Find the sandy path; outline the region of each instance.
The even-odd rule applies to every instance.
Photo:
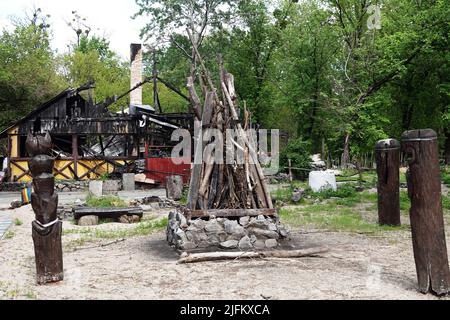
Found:
[[[296,230],[289,244],[295,247],[318,245],[329,245],[332,251],[318,258],[286,259],[273,259],[242,261],[210,262],[187,265],[176,265],[178,255],[165,244],[165,234],[160,232],[147,236],[133,237],[109,246],[64,252],[65,281],[43,287],[35,285],[35,267],[30,225],[33,218],[30,206],[9,212],[13,219],[17,218],[23,221],[23,225],[11,227],[15,237],[0,241],[0,299],[41,299],[260,299],[264,296],[273,299],[436,299],[431,295],[423,295],[416,291],[416,277],[410,235],[408,231],[390,232],[384,237],[313,230]],[[95,228],[126,228],[130,225],[106,224]],[[63,243],[67,244],[75,235],[71,234],[63,236]],[[64,229],[73,229],[78,227],[65,222]],[[92,246],[96,243],[85,243],[84,247]],[[112,240],[100,240],[107,243]]]

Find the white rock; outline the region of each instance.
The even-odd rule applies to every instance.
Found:
[[[336,178],[334,174],[329,172],[323,171],[311,171],[309,174],[309,187],[315,192],[319,192],[327,189],[331,189],[335,191],[337,190]]]
[[[251,245],[250,238],[248,236],[244,236],[239,242],[239,249],[244,250],[248,250],[253,248],[252,243]]]
[[[276,240],[274,239],[269,239],[265,241],[265,246],[268,248],[274,248],[278,246],[278,244]]]
[[[239,243],[239,241],[235,240],[230,240],[220,243],[220,247],[227,249],[232,249],[237,248],[237,247]]]
[[[253,243],[254,248],[260,250],[265,249],[266,245],[265,246],[265,241],[263,240],[258,240],[256,241],[254,242],[256,243]]]
[[[97,225],[99,220],[98,216],[92,215],[88,215],[86,216],[82,216],[78,221],[78,225],[81,226],[90,226]]]
[[[239,220],[239,224],[245,227],[246,226],[249,224],[250,218],[249,216],[243,216],[245,217],[241,217]]]

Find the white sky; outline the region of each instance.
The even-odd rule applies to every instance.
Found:
[[[23,17],[26,11],[31,12],[32,7],[41,8],[44,14],[51,14],[50,20],[49,20],[53,34],[52,46],[60,53],[66,52],[68,42],[76,40],[76,36],[73,30],[69,27],[65,21],[70,21],[72,16],[72,11],[76,11],[82,17],[86,17],[88,25],[92,27],[91,33],[100,36],[106,36],[110,42],[111,49],[118,53],[124,59],[129,60],[129,47],[130,43],[142,43],[139,37],[140,29],[145,25],[145,18],[140,17],[134,20],[130,17],[138,11],[138,7],[135,3],[135,0],[0,0],[0,30],[10,27],[10,17],[14,16],[19,17]]]

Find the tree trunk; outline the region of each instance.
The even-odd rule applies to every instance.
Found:
[[[341,161],[341,165],[343,168],[347,168],[350,159],[349,154],[349,144],[350,134],[348,133],[346,133],[344,143],[344,148]]]

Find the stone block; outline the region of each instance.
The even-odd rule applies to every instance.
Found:
[[[267,239],[265,242],[265,246],[268,248],[275,248],[279,245],[278,244],[277,240],[273,239]]]
[[[92,180],[90,181],[89,182],[89,192],[91,193],[96,197],[101,197],[103,193],[103,181],[97,180]]]
[[[239,242],[239,249],[242,250],[248,250],[253,248],[252,244],[251,243],[250,238],[248,236],[244,236]]]
[[[315,192],[320,192],[327,189],[331,189],[335,191],[337,190],[336,178],[334,174],[335,173],[323,171],[311,171],[309,174],[309,187]]]
[[[78,225],[81,226],[89,226],[98,225],[99,220],[98,216],[92,215],[82,216],[78,221]]]
[[[182,197],[183,188],[183,184],[182,177],[178,175],[173,175],[175,176],[170,176],[166,177],[165,185],[166,191],[166,197],[173,200],[177,201],[181,199]]]
[[[239,243],[239,241],[235,240],[230,240],[220,243],[220,247],[224,248],[225,249],[232,249],[237,248],[237,247]]]
[[[107,180],[103,181],[103,189],[102,187],[103,194],[111,194],[116,195],[121,188],[121,181],[119,180]]]
[[[133,173],[123,173],[122,178],[122,183],[124,192],[125,191],[134,191],[135,189],[135,174]]]

